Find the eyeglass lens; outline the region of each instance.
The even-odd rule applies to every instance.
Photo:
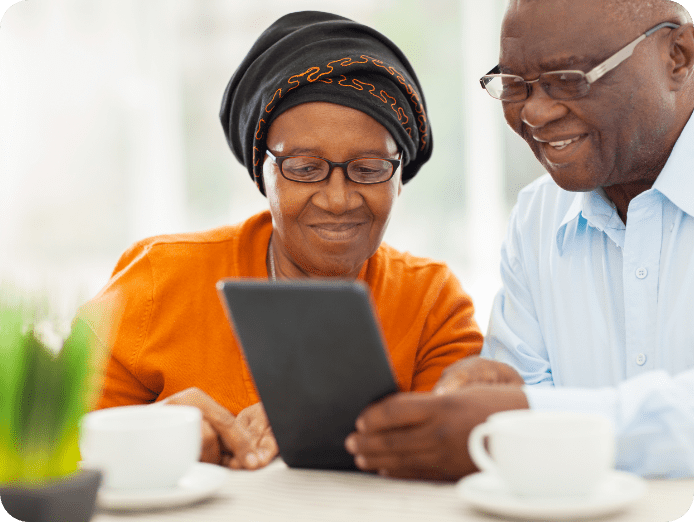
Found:
[[[578,71],[555,71],[542,74],[538,80],[542,88],[553,99],[569,99],[584,96],[590,88],[589,84],[584,74]],[[524,81],[521,77],[510,75],[486,76],[484,80],[489,79],[485,84],[485,88],[493,97],[506,101],[521,101],[527,99],[529,92],[529,82]]]
[[[282,173],[289,179],[302,182],[313,182],[320,181],[326,178],[330,171],[330,165],[324,160],[320,158],[304,156],[286,158],[282,163]],[[375,158],[363,158],[350,161],[347,166],[347,175],[350,180],[359,183],[378,183],[386,181],[392,176],[393,166],[390,162]]]

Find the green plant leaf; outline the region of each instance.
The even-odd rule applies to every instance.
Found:
[[[78,437],[79,422],[86,411],[86,406],[88,379],[90,372],[89,363],[93,347],[91,343],[93,337],[90,329],[85,323],[78,321],[73,324],[70,335],[66,340],[56,360],[57,365],[61,368],[62,378],[60,393],[62,410],[58,422],[58,431],[60,438],[58,446],[66,451],[73,446]],[[79,460],[79,452],[75,457]]]
[[[43,475],[49,463],[50,455],[57,447],[59,436],[58,430],[63,412],[64,399],[61,392],[64,370],[58,365],[55,356],[36,337],[31,330],[26,336],[24,342],[25,357],[24,378],[22,385],[22,392],[16,403],[17,411],[17,440],[20,453],[27,464],[25,474],[30,478]]]
[[[22,369],[22,362],[23,354],[20,348],[23,342],[22,333],[24,318],[20,307],[15,303],[8,303],[3,300],[0,304],[0,483],[5,483],[17,479],[21,470],[21,460],[16,446],[15,409],[19,385],[23,374]],[[4,290],[4,286],[0,285],[0,291]]]
[[[6,302],[0,296],[0,484],[11,482],[33,482],[65,475],[76,470],[79,459],[78,441],[80,420],[86,410],[86,397],[92,335],[86,323],[76,322],[68,338],[57,355],[45,346],[30,327],[29,320],[37,320],[37,314],[28,307]]]

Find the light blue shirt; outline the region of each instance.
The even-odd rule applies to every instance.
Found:
[[[564,192],[547,174],[520,192],[502,249],[501,272],[503,287],[495,299],[482,355],[508,363],[517,369],[528,385],[526,391],[531,407],[541,409],[599,409],[614,419],[618,437],[618,467],[645,475],[694,476],[694,370],[694,340],[694,117],[690,119],[653,187],[630,201],[626,227],[602,189],[585,193]],[[561,390],[542,390],[551,385],[572,388]]]

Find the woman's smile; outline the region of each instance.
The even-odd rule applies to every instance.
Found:
[[[321,239],[326,241],[337,242],[352,241],[366,231],[366,221],[326,221],[308,225],[308,228],[316,234]]]

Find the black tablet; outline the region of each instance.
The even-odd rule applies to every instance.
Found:
[[[220,281],[217,286],[238,340],[241,345],[277,442],[281,456],[288,466],[329,469],[355,469],[353,458],[344,448],[345,437],[353,431],[356,418],[367,405],[398,390],[378,324],[372,309],[370,294],[367,285],[352,281],[286,281],[272,282],[265,280],[236,279]]]

